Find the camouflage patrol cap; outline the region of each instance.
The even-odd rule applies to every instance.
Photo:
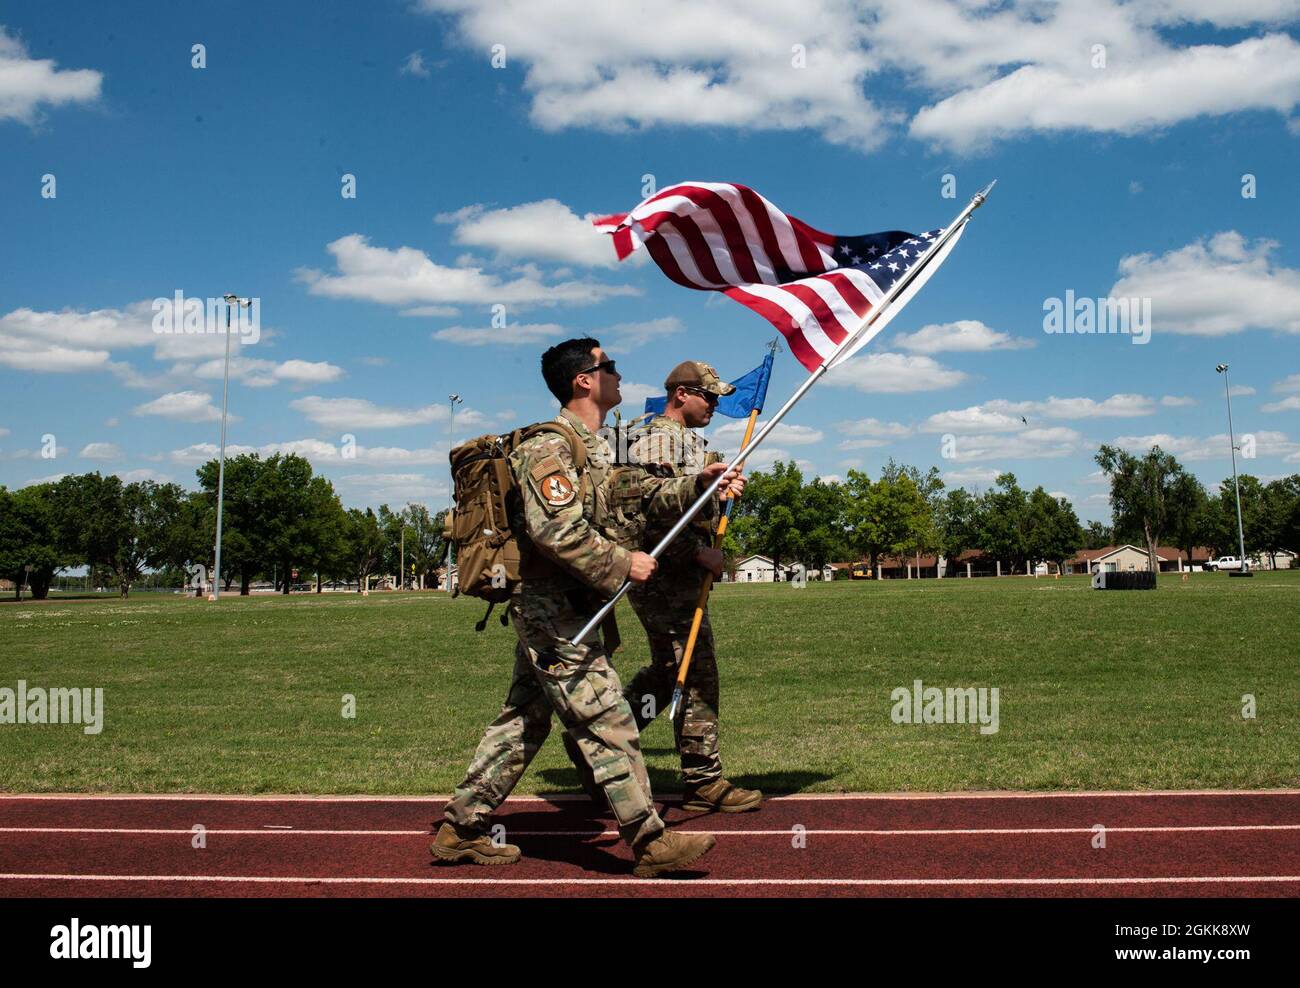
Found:
[[[665,381],[665,388],[670,396],[674,388],[681,386],[701,389],[719,396],[730,395],[736,390],[734,386],[721,380],[716,370],[708,364],[697,361],[683,361],[672,370]]]

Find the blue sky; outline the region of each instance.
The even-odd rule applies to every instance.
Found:
[[[618,264],[585,217],[631,209],[653,185],[695,180],[744,183],[812,225],[839,234],[940,227],[990,178],[1000,183],[952,256],[921,294],[841,376],[816,387],[754,463],[794,457],[812,474],[875,473],[887,457],[942,470],[951,485],[987,486],[1000,470],[1069,497],[1085,520],[1110,515],[1092,456],[1102,441],[1143,448],[1159,440],[1209,484],[1229,474],[1220,360],[1231,364],[1235,425],[1255,454],[1242,469],[1269,478],[1300,471],[1300,211],[1294,171],[1300,144],[1300,1],[1181,0],[1044,4],[932,0],[904,4],[663,2],[651,18],[636,5],[517,0],[482,6],[451,0],[302,3],[8,3],[0,14],[0,315],[0,482],[11,487],[87,469],[194,484],[194,470],[218,442],[221,337],[154,334],[152,299],[240,294],[259,298],[261,339],[236,346],[229,442],[237,448],[298,450],[334,481],[346,505],[446,503],[447,393],[464,395],[457,438],[534,421],[554,412],[536,369],[540,350],[567,335],[597,335],[619,359],[630,412],[679,359],[705,359],[733,378],[759,363],[771,326],[730,300],[677,287],[646,262]],[[1044,333],[1044,301],[1065,295],[1151,299],[1151,337]],[[783,352],[771,382],[770,408],[797,386],[805,371]],[[506,330],[492,327],[492,306],[505,305]],[[713,443],[735,450],[736,434],[723,428]],[[192,67],[192,45],[205,45],[206,68]],[[343,175],[355,176],[356,198],[340,196]]]

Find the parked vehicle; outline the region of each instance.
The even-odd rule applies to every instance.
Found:
[[[1213,571],[1221,571],[1240,570],[1243,568],[1241,559],[1235,556],[1230,555],[1226,556],[1222,556],[1217,559],[1208,560],[1205,564],[1205,569]],[[1249,569],[1250,565],[1248,561],[1246,568]]]

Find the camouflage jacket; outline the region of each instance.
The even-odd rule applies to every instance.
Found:
[[[512,452],[509,462],[520,492],[520,524],[513,526],[519,537],[524,592],[558,592],[581,587],[591,588],[608,597],[617,591],[629,574],[631,552],[641,547],[631,533],[640,531],[642,518],[671,521],[685,512],[700,492],[697,477],[655,477],[638,467],[617,467],[617,491],[611,491],[611,478],[615,473],[612,451],[605,439],[590,431],[578,417],[564,408],[556,420],[574,430],[583,443],[587,462],[580,472],[576,466],[568,440],[563,436],[547,432],[524,441]]]
[[[629,460],[674,477],[693,476],[703,470],[705,466],[722,458],[706,451],[707,441],[697,433],[671,418],[660,414],[650,421],[634,438],[629,448]],[[663,554],[662,561],[669,580],[687,570],[699,573],[693,558],[700,549],[711,547],[718,517],[716,502],[700,512]],[[661,539],[677,520],[680,514],[670,518],[648,519],[644,536],[647,547],[651,547]]]

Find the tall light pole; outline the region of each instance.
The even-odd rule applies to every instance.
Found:
[[[1239,536],[1241,570],[1242,574],[1249,573],[1244,548],[1244,533],[1240,501],[1240,493],[1235,456],[1237,450],[1233,428],[1231,408],[1231,399],[1228,375],[1228,364],[1223,363],[1216,365],[1216,371],[1224,375],[1225,383],[1225,393],[1227,404],[1230,445]]]
[[[224,489],[224,466],[227,424],[229,371],[230,363],[230,321],[231,308],[236,305],[247,307],[251,305],[251,299],[243,299],[228,292],[223,297],[226,304],[226,322],[223,385],[223,398],[220,437],[218,499],[216,525],[215,552],[212,601],[218,600],[220,595],[222,534]]]
[[[449,428],[449,454],[454,441],[454,418],[457,405],[463,403],[463,399],[457,394],[449,394],[450,405]],[[452,569],[454,562],[453,542],[448,538],[447,543],[446,568],[446,590],[451,593],[452,587]],[[449,496],[447,520],[449,525],[454,507],[454,473],[451,472],[449,462]]]

